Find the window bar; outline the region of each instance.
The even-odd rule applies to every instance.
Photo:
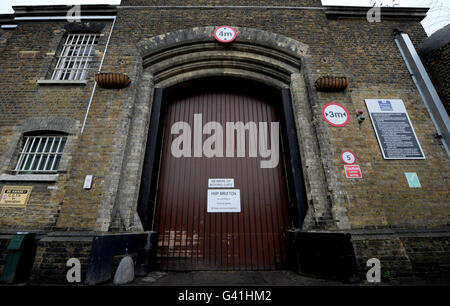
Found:
[[[85,64],[89,59],[89,54],[86,54],[87,50],[89,49],[91,34],[89,34],[85,40],[83,42],[83,51],[81,55],[80,56],[80,62],[77,68],[77,73],[76,75],[77,79],[84,79],[84,70]]]
[[[25,153],[30,142],[30,138],[28,137],[26,137],[26,139],[25,144],[21,153],[20,154],[19,160],[16,166],[15,171],[18,171],[20,168],[23,160],[26,154]]]
[[[77,79],[81,79],[82,73],[83,75],[82,70],[84,65],[86,50],[88,48],[89,44],[89,39],[91,35],[89,34],[90,35],[85,35],[83,39],[83,46],[79,49],[82,51],[80,55],[79,56],[79,61],[76,72],[75,77]]]
[[[37,138],[33,137],[31,143],[27,149],[28,150],[23,153],[26,155],[25,159],[23,163],[19,169],[19,171],[24,169],[26,166],[31,155],[30,152],[33,146],[36,139]]]
[[[57,63],[55,67],[55,69],[52,75],[51,79],[54,80],[59,69],[61,62],[62,57],[63,59],[63,55],[66,49],[66,45],[68,44],[68,40],[70,39],[70,36],[67,36],[66,40],[61,51],[61,56],[59,56]]]
[[[50,171],[53,171],[54,170],[54,166],[56,161],[59,150],[62,140],[62,138],[59,138],[59,141],[57,149],[55,153],[54,159],[52,163],[52,165],[50,169]]]
[[[66,60],[64,68],[64,74],[62,78],[63,80],[67,80],[70,79],[71,66],[73,65],[72,61],[75,53],[77,49],[78,42],[80,37],[79,35],[74,35],[74,41],[76,38],[76,41],[70,45],[68,51]]]
[[[96,38],[97,40],[97,35],[92,35],[92,39],[93,39],[90,45],[86,60],[84,64],[83,71],[82,69],[82,74],[81,78],[84,78],[84,76],[88,69],[88,64],[90,60],[92,57],[91,55],[93,47],[95,44]]]
[[[78,66],[79,70],[78,71],[80,74],[79,78],[82,79],[84,78],[84,70],[89,59],[89,53],[88,51],[92,35],[89,35],[86,42],[83,52],[82,56],[81,54],[81,59],[80,66]],[[86,55],[86,53],[87,51],[88,53]],[[78,73],[77,76],[78,78]]]
[[[78,68],[82,61],[82,56],[80,56],[80,52],[82,54],[84,46],[84,43],[85,35],[82,36],[80,43],[77,47],[77,52],[74,56],[74,63],[72,67],[71,68],[70,77],[68,77],[72,80],[77,80]]]
[[[59,66],[58,65],[58,70],[57,79],[60,80],[62,79],[62,75],[65,69],[64,67],[66,66],[71,48],[70,46],[72,45],[75,38],[75,36],[73,35],[69,35],[67,41],[67,43],[65,44],[62,52],[61,55],[62,60]]]
[[[84,79],[89,68],[89,63],[92,58],[92,51],[95,50],[96,41],[98,38],[98,34],[69,34],[67,37],[64,45],[52,75],[52,80],[77,80]]]
[[[42,139],[43,138],[38,137],[36,138],[40,140],[39,141],[36,147],[36,151],[32,152],[29,153],[34,153],[33,156],[30,166],[30,169],[23,169],[26,170],[31,170],[32,172],[34,163],[37,153],[35,152],[37,152]],[[31,150],[33,149],[31,146]]]
[[[48,156],[45,163],[43,170],[46,171],[47,171],[47,166],[51,156],[51,153],[53,149],[55,143],[56,137],[54,137],[51,145],[48,152]]]
[[[70,69],[70,65],[72,61],[73,56],[76,50],[76,46],[78,45],[78,40],[79,42],[80,35],[72,35],[77,38],[75,45],[71,44],[69,47],[69,54],[72,49],[72,47],[74,48],[70,56],[68,56],[68,61],[66,66],[65,67],[64,74],[62,78],[62,80],[66,80],[66,77],[67,73]],[[69,76],[70,78],[70,73]],[[72,41],[73,43],[73,40]]]
[[[64,68],[67,62],[67,58],[70,51],[70,46],[74,39],[74,37],[73,35],[69,35],[67,39],[67,41],[61,53],[61,62],[59,66],[57,67],[58,71],[56,78],[56,79],[61,80],[61,76],[64,70]],[[69,41],[70,39],[70,43]]]
[[[86,53],[86,51],[88,48],[91,35],[90,33],[88,36],[87,34],[87,42],[86,39],[86,34],[83,38],[83,48],[79,63],[75,74],[75,79],[84,79],[82,78],[83,74],[83,69]]]
[[[66,47],[65,46],[60,56],[61,60],[60,64],[56,67],[56,74],[55,79],[60,80],[63,70],[62,66],[63,68],[65,65],[66,60],[66,56],[68,52],[68,48]]]
[[[84,79],[86,75],[86,73],[89,67],[88,66],[89,61],[90,63],[91,57],[92,47],[93,47],[95,40],[96,35],[95,34],[93,35],[89,35],[84,54],[84,62],[81,68],[81,73],[80,77]],[[92,42],[91,40],[92,37]]]
[[[96,43],[98,43],[97,38],[98,40],[98,35],[94,34],[92,37],[92,41],[89,48],[87,62],[86,60],[84,68],[84,72],[85,74],[88,70],[89,72],[89,64],[93,57],[92,53],[96,50],[95,49]]]
[[[48,141],[48,139],[50,138],[46,137],[45,138],[45,142],[41,152],[40,151],[41,155],[37,164],[37,166],[35,170],[39,171],[40,170],[40,166],[42,162],[42,159],[45,153],[45,151]],[[44,138],[42,138],[40,139],[44,139]],[[39,151],[39,146],[38,149]]]
[[[77,80],[76,75],[77,77],[79,65],[81,65],[82,59],[81,57],[80,59],[80,53],[84,47],[85,46],[84,42],[85,38],[86,35],[83,35],[81,40],[78,46],[77,54],[73,56],[74,60],[74,62],[71,70],[69,74],[69,79],[72,80]],[[81,33],[79,36],[81,37]],[[77,63],[78,61],[78,65]]]

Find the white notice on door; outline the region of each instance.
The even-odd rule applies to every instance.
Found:
[[[212,178],[208,179],[208,188],[234,188],[234,179],[224,178]]]
[[[208,213],[233,212],[241,212],[240,193],[240,189],[208,189],[207,208]]]

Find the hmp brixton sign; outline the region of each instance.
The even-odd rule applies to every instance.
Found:
[[[230,213],[234,212],[241,213],[240,189],[209,189],[207,197],[207,213]]]
[[[30,195],[32,190],[32,186],[4,186],[1,192],[0,203],[0,207],[6,207],[25,208],[29,200]]]

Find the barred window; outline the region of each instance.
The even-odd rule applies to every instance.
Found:
[[[98,42],[99,34],[68,34],[62,49],[58,57],[56,66],[51,78],[53,80],[82,80],[86,79],[89,68],[89,64],[92,60],[94,55],[95,47]]]
[[[63,152],[67,140],[67,136],[55,135],[43,135],[39,136],[24,136],[24,145],[20,153],[19,159],[15,170],[17,173],[24,174],[47,173],[54,173],[58,168]]]

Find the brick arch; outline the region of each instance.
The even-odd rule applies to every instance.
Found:
[[[105,202],[100,213],[98,227],[99,231],[142,231],[143,227],[138,212],[139,191],[146,149],[144,145],[149,134],[150,116],[155,98],[155,88],[166,88],[191,79],[213,76],[230,76],[251,79],[279,89],[289,89],[300,152],[303,174],[305,179],[308,209],[303,228],[313,228],[344,229],[349,227],[344,201],[337,195],[329,196],[328,189],[338,189],[339,184],[335,176],[331,176],[329,169],[334,167],[328,151],[323,149],[325,140],[317,139],[328,134],[323,127],[310,123],[320,116],[320,108],[315,91],[307,45],[285,36],[256,29],[235,27],[239,36],[230,44],[222,44],[214,40],[213,33],[215,27],[209,26],[181,30],[156,36],[136,44],[142,65],[135,81],[134,110],[123,160],[119,185],[123,186],[111,198],[112,202]]]
[[[235,27],[238,34],[236,39],[230,44],[220,43],[214,39],[213,34],[215,27],[209,26],[181,30],[157,36],[137,44],[141,53],[144,69],[149,70],[153,77],[153,81],[156,87],[167,87],[191,79],[212,76],[231,76],[252,79],[274,87],[281,88],[289,87],[292,73],[298,73],[301,66],[301,59],[307,55],[308,49],[307,45],[282,35],[251,28]]]
[[[61,132],[69,135],[73,135],[77,133],[79,129],[79,121],[72,118],[62,117],[30,117],[17,123],[16,127],[13,132],[9,141],[8,148],[5,153],[2,160],[0,162],[0,172],[3,173],[8,172],[12,167],[15,162],[15,158],[17,157],[20,140],[25,133],[41,131],[52,131]],[[65,153],[60,165],[60,171],[67,169],[70,161],[72,151],[73,143],[72,137],[69,138],[65,148]]]
[[[28,118],[21,121],[18,125],[18,132],[23,133],[34,131],[45,130],[52,130],[62,132],[69,134],[73,134],[77,132],[77,121],[71,118],[49,117],[34,117],[32,118]]]
[[[206,42],[215,42],[213,34],[216,27],[212,26],[207,26],[180,30],[160,35],[138,43],[137,46],[144,60],[153,54],[178,46],[188,45],[193,43]],[[238,33],[234,42],[238,42],[252,43],[256,45],[262,46],[283,52],[294,57],[300,58],[307,55],[308,49],[308,45],[282,35],[257,29],[244,27],[234,27]]]

